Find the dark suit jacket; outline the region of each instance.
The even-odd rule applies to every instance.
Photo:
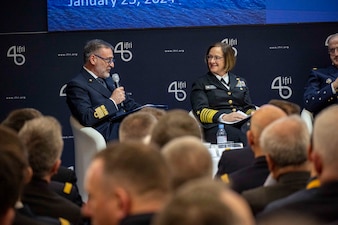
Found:
[[[303,213],[313,217],[319,220],[325,224],[337,224],[338,218],[338,181],[334,181],[325,184],[321,184],[321,186],[303,195],[301,201],[297,201],[286,205],[282,208],[292,211],[290,212]]]
[[[330,105],[338,103],[338,95],[332,92],[331,84],[338,76],[338,68],[332,65],[326,68],[317,69],[313,69],[310,74],[308,80],[304,94],[304,107],[315,115],[319,113],[323,109]]]
[[[153,213],[146,213],[148,214],[143,214],[129,215],[123,219],[122,220],[120,223],[120,225],[151,225],[152,221],[153,218],[155,214]]]
[[[24,204],[23,207],[20,208],[15,210],[15,216],[12,225],[48,225],[61,225],[61,222],[57,219],[49,217],[43,216],[38,216],[34,215],[30,208],[27,204]]]
[[[242,149],[233,150],[227,151],[223,151],[223,152],[218,164],[218,170],[216,174],[216,178],[218,178],[225,174],[229,174],[236,171],[248,166],[252,163],[254,162],[254,155],[250,147],[245,147]]]
[[[56,219],[63,218],[69,221],[74,225],[80,224],[82,223],[81,210],[79,206],[68,200],[60,196],[49,188],[48,182],[34,178],[33,178],[30,183],[26,185],[23,192],[22,201],[23,203],[28,204],[33,213],[38,216],[46,216],[56,218]]]
[[[305,188],[308,181],[310,177],[310,172],[290,172],[285,174],[284,174],[279,177],[276,184],[269,186],[265,186],[256,188],[242,192],[242,196],[246,199],[250,206],[254,215],[256,215],[263,210],[266,205],[275,200],[280,199],[289,195],[297,191]]]
[[[111,140],[118,139],[119,120],[115,121],[110,120],[115,116],[122,114],[126,111],[130,111],[140,106],[141,105],[136,102],[126,94],[126,100],[123,102],[124,106],[118,105],[118,109],[110,98],[115,86],[111,78],[107,78],[105,81],[108,87],[108,89],[101,84],[90,74],[83,68],[82,68],[79,74],[68,83],[66,89],[67,99],[67,103],[72,114],[82,125],[93,127],[101,133],[107,142]]]
[[[240,193],[243,191],[251,189],[262,186],[270,172],[268,168],[267,162],[265,156],[262,156],[255,158],[252,164],[242,169],[241,169],[229,174],[229,179],[232,189]]]

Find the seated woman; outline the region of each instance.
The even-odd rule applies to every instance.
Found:
[[[216,143],[216,133],[218,128],[217,123],[225,123],[225,127],[228,136],[228,140],[237,142],[241,142],[246,146],[246,137],[245,133],[247,125],[246,121],[248,117],[256,108],[254,104],[252,104],[248,88],[244,79],[229,72],[235,65],[236,59],[234,51],[230,45],[218,42],[209,47],[206,54],[206,60],[208,68],[208,73],[200,77],[193,83],[190,98],[193,111],[201,123],[204,131],[204,138],[206,142]]]

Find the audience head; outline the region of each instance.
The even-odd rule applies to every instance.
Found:
[[[139,111],[144,112],[154,115],[157,120],[161,118],[162,116],[166,114],[166,111],[163,109],[152,107],[145,107],[143,108]]]
[[[337,67],[338,67],[338,37],[338,33],[336,33],[331,35],[327,38],[328,50],[330,57],[331,60],[333,65]]]
[[[50,181],[51,176],[56,173],[61,163],[61,156],[63,148],[62,130],[59,122],[54,117],[48,116],[43,116],[27,121],[19,133],[20,138],[26,146],[28,150],[29,159],[29,163],[33,170],[33,176],[38,178],[42,178]]]
[[[3,120],[1,124],[7,127],[9,127],[13,129],[18,133],[23,126],[26,121],[33,119],[37,117],[41,117],[42,115],[43,114],[39,111],[33,108],[19,108],[21,109],[16,109],[10,112],[7,117]]]
[[[217,42],[208,47],[206,54],[206,60],[208,67],[210,71],[219,75],[222,75],[228,72],[234,68],[236,62],[236,58],[234,48],[233,50],[232,46],[222,42]],[[213,68],[212,65],[216,60],[218,64],[219,64],[221,68]]]
[[[192,117],[191,117],[187,111],[179,109],[173,109],[175,110],[170,110],[164,115],[159,119],[152,132],[151,139],[152,142],[162,147],[171,140],[178,137],[187,136],[194,136],[202,140],[202,132],[200,127],[197,121]]]
[[[312,161],[319,176],[321,182],[326,182],[332,180],[338,180],[338,167],[337,163],[338,157],[338,153],[337,149],[338,143],[337,135],[338,125],[338,105],[334,105],[325,109],[316,116],[314,121],[313,138]]]
[[[266,127],[263,131],[261,135],[260,140],[261,146],[266,155],[270,171],[273,172],[285,167],[292,166],[292,167],[303,166],[307,161],[307,153],[309,149],[310,145],[310,135],[306,125],[304,121],[297,115],[292,115],[290,116],[281,118],[275,121]]]
[[[184,183],[190,180],[203,177],[207,177],[212,178],[212,159],[210,154],[208,150],[204,145],[201,140],[195,137],[191,136],[186,136],[180,137],[174,139],[165,145],[161,150],[164,157],[165,158],[170,169],[173,181],[173,186],[175,189],[180,186]]]
[[[301,110],[300,106],[292,102],[284,100],[278,99],[272,99],[267,103],[276,106],[283,110],[287,115],[290,115],[295,114],[300,115],[301,111]]]
[[[8,128],[1,125],[0,128],[0,190],[0,224],[4,225],[11,224],[14,217],[14,208],[15,204],[20,198],[21,193],[23,185],[25,181],[25,173],[28,166],[27,156],[23,154],[24,150],[23,151],[24,147],[17,135],[13,130]]]
[[[245,224],[247,225],[254,224],[254,220],[252,214],[248,205],[242,197],[228,188],[221,182],[205,178],[200,179],[196,179],[188,182],[181,186],[165,206],[161,212],[155,218],[153,225],[175,225],[179,224],[184,225],[224,225],[229,224],[236,225]]]
[[[279,108],[273,105],[268,104],[262,106],[252,115],[250,123],[250,128],[247,132],[247,136],[248,142],[254,152],[256,157],[262,155],[263,155],[260,144],[259,139],[264,128],[266,127],[274,121],[280,118],[285,117],[287,116],[285,112]]]
[[[155,125],[157,121],[157,119],[153,115],[146,112],[143,112],[139,111],[128,115],[128,116],[123,119],[120,125],[119,132],[119,140],[120,142],[124,142],[133,140],[137,141],[137,140],[141,141],[145,143],[149,143],[150,142],[151,134],[152,130]]]
[[[94,157],[87,171],[85,181],[85,188],[88,193],[89,197],[87,204],[83,208],[83,212],[86,216],[90,217],[94,224],[101,225],[108,224],[112,225],[117,224],[128,215],[144,213],[152,213],[159,210],[167,199],[170,193],[170,183],[169,170],[163,157],[156,145],[146,144],[139,142],[132,142],[121,143],[113,142],[108,144],[107,148],[97,153]]]

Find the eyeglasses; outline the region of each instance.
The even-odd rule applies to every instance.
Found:
[[[328,50],[329,54],[334,55],[337,49],[338,52],[338,47],[334,47],[336,48],[329,48]]]
[[[104,58],[98,55],[94,54],[94,55],[104,61],[109,64],[111,64],[115,62],[115,59],[110,57],[108,58]]]
[[[206,58],[209,62],[210,61],[213,59],[216,61],[218,61],[222,59],[224,57],[218,56],[207,55]]]

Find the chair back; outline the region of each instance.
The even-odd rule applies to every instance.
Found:
[[[90,162],[94,154],[106,147],[106,143],[103,137],[98,131],[91,127],[86,127],[80,124],[77,119],[70,115],[70,124],[73,132],[74,140],[75,162],[75,170],[78,180],[77,185],[78,183],[79,192],[82,197],[84,202],[86,202],[88,198],[87,194],[84,190],[84,181],[85,173]]]
[[[313,127],[314,118],[313,117],[313,113],[304,108],[303,108],[301,112],[301,117],[305,122],[309,130],[310,134],[312,133]]]

